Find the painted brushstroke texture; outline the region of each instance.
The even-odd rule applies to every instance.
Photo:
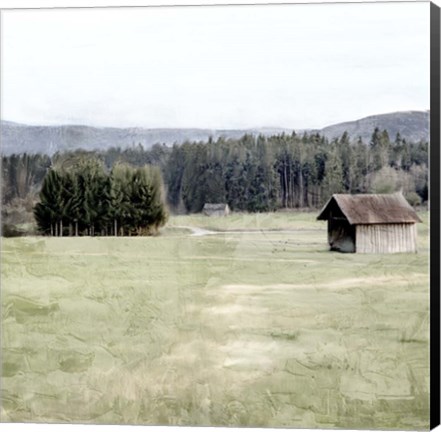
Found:
[[[255,426],[324,428],[417,429],[428,427],[428,295],[428,239],[427,214],[418,228],[418,254],[341,254],[328,252],[325,223],[315,221],[313,214],[233,215],[227,218],[184,216],[173,218],[158,238],[22,238],[2,240],[2,422],[71,422],[92,423]]]

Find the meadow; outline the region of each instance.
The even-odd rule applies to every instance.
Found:
[[[329,253],[325,223],[316,221],[313,213],[278,213],[270,214],[234,214],[225,218],[210,218],[199,215],[172,217],[158,237],[57,238],[41,237],[3,238],[1,247],[2,357],[2,383],[1,422],[61,422],[163,425],[413,429],[428,428],[429,404],[429,336],[428,215],[422,213],[417,254],[368,255]]]

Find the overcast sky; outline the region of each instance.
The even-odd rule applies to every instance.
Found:
[[[280,126],[291,128],[316,128],[373,114],[405,110],[429,110],[429,3],[350,4],[140,8],[124,9],[7,10],[2,12],[1,97],[3,119],[30,124],[84,124],[96,126],[109,126],[238,128]]]

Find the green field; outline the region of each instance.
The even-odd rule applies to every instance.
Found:
[[[429,404],[428,332],[429,328],[428,239],[427,214],[423,214],[424,223],[419,225],[419,254],[369,255],[329,253],[326,242],[326,223],[315,221],[315,213],[278,213],[209,218],[201,216],[173,216],[160,236],[144,238],[58,238],[26,237],[2,240],[2,335],[2,422],[59,422],[225,426],[414,429],[428,428]]]

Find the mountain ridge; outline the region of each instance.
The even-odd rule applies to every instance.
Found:
[[[396,134],[399,132],[402,137],[409,141],[429,140],[429,130],[430,110],[422,111],[411,110],[389,113],[372,115],[356,120],[330,125],[320,129],[321,133],[331,140],[339,137],[346,131],[353,140],[361,137],[365,142],[369,142],[373,130],[377,127],[381,130],[387,130],[391,140],[395,139]]]
[[[34,125],[27,125],[5,120],[1,120],[1,134],[0,149],[2,154],[7,155],[14,153],[45,153],[50,155],[58,151],[66,151],[78,149],[91,150],[103,150],[113,147],[120,147],[125,148],[140,144],[149,149],[155,144],[164,144],[168,145],[181,144],[186,141],[206,141],[211,136],[215,141],[220,137],[237,139],[245,134],[262,135],[270,136],[285,133],[319,133],[330,140],[340,137],[346,130],[353,141],[361,137],[367,144],[375,127],[388,131],[392,141],[398,131],[407,141],[429,140],[429,127],[430,111],[404,111],[398,112],[374,115],[351,121],[330,125],[320,129],[304,129],[269,127],[242,129],[179,128],[151,128],[133,127],[125,128],[88,126],[84,125],[58,125],[54,126]]]

